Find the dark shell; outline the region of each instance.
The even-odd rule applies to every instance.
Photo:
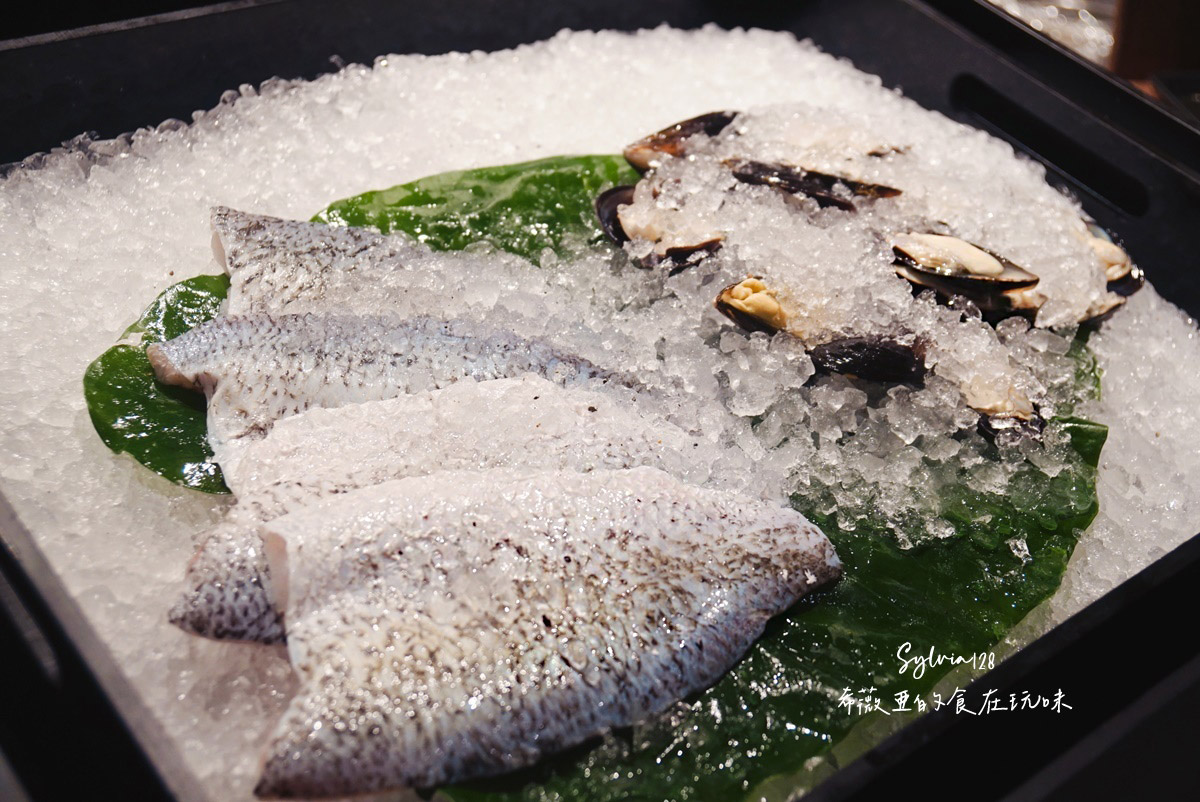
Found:
[[[913,284],[915,292],[926,288],[935,290],[942,301],[959,295],[974,303],[981,311],[985,320],[994,323],[1003,318],[1016,314],[1033,317],[1045,300],[1044,296],[1029,291],[1039,283],[1039,278],[1006,258],[972,243],[966,243],[996,259],[1003,266],[1003,272],[997,276],[964,273],[949,275],[925,266],[899,246],[893,247],[895,273]]]
[[[910,147],[906,146],[882,146],[873,149],[866,154],[873,158],[884,158],[891,155],[902,155],[908,153]]]
[[[893,383],[921,384],[926,372],[923,347],[919,343],[911,345],[885,337],[851,337],[833,341],[810,349],[809,354],[818,371],[853,375],[866,380]]]
[[[619,223],[618,206],[633,204],[635,186],[629,185],[619,185],[603,192],[596,198],[594,205],[596,213],[603,231],[615,244],[621,245],[630,240]]]
[[[670,247],[661,256],[653,252],[647,257],[632,260],[636,265],[645,269],[650,269],[664,265],[668,267],[669,275],[673,275],[698,264],[704,259],[720,250],[723,240],[718,237],[695,245]]]
[[[1107,290],[1123,297],[1129,297],[1141,289],[1145,283],[1145,277],[1143,272],[1138,266],[1131,264],[1130,268],[1123,276],[1107,283]]]
[[[894,197],[901,194],[901,190],[882,185],[866,183],[783,164],[775,164],[742,159],[725,162],[737,179],[744,183],[770,186],[791,194],[813,198],[821,208],[832,206],[847,211],[855,211],[856,207],[844,194],[867,198],[881,198]],[[838,191],[839,187],[844,188],[841,195]]]
[[[624,149],[624,156],[631,165],[640,172],[647,172],[654,160],[662,156],[680,156],[684,151],[684,143],[688,138],[698,134],[715,136],[727,127],[739,113],[731,111],[718,111],[701,115],[675,124],[636,141]]]
[[[920,272],[907,265],[897,264],[895,268],[896,274],[910,281],[916,293],[923,289],[936,290],[941,301],[960,295],[975,304],[982,312],[1019,313],[1034,313],[1041,305],[1042,296],[1018,291],[1023,287],[1017,287],[960,281],[955,278]]]

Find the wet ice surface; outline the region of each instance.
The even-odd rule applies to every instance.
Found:
[[[192,125],[138,133],[131,141],[94,144],[88,151],[54,154],[39,170],[15,171],[0,184],[0,474],[4,492],[165,731],[174,749],[213,800],[247,798],[257,775],[260,746],[295,687],[281,650],[192,638],[166,624],[165,611],[176,594],[195,536],[221,517],[225,502],[173,486],[101,445],[88,421],[79,384],[84,370],[162,288],[185,277],[217,270],[210,248],[209,208],[217,204],[304,220],[333,199],[443,171],[570,153],[612,153],[643,134],[704,111],[800,102],[863,114],[890,106],[890,145],[917,144],[931,155],[978,152],[1005,171],[1014,197],[962,198],[964,236],[1004,238],[1016,260],[1033,260],[1046,242],[991,224],[987,205],[1045,196],[1039,168],[1015,160],[1006,146],[922,112],[878,88],[878,82],[781,34],[658,31],[639,35],[581,34],[490,56],[391,57],[374,69],[355,67],[308,84],[272,83],[200,116]],[[883,512],[919,521],[917,535],[937,535],[937,520],[921,510],[924,458],[946,465],[969,462],[978,448],[953,386],[938,381],[871,400],[854,384],[835,378],[801,389],[813,366],[792,342],[736,332],[710,308],[716,280],[739,279],[737,264],[727,259],[666,281],[632,270],[609,272],[607,259],[561,270],[562,284],[591,303],[562,343],[593,360],[658,371],[649,379],[720,399],[728,413],[712,417],[736,447],[757,460],[762,484],[824,488],[846,523],[867,512],[856,499],[856,481],[890,486]],[[1092,339],[1104,370],[1104,400],[1084,411],[1112,426],[1100,476],[1101,517],[1081,542],[1060,593],[1027,623],[1022,637],[1034,636],[1200,529],[1200,414],[1194,407],[1200,352],[1194,324],[1146,290]],[[1049,334],[1011,327],[1006,335],[1032,373],[1048,383],[1064,343]],[[893,431],[873,453],[847,454],[832,444],[847,431],[882,434]],[[557,324],[534,305],[511,313],[525,336],[539,336]],[[783,435],[794,424],[819,433],[807,442]],[[644,335],[649,318],[673,335],[660,340]],[[1004,471],[983,471],[980,480],[1003,488]],[[605,335],[588,339],[584,327],[602,321]],[[744,421],[764,417],[756,433]]]
[[[1200,433],[1195,430],[1200,417],[1195,398],[1200,389],[1200,335],[1195,322],[1148,287],[1133,298],[1090,342],[1104,372],[1102,400],[1086,404],[1081,413],[1110,427],[1102,457],[1098,489],[1100,513],[1076,548],[1059,592],[1028,618],[1009,640],[1021,644],[1071,615],[1200,530]]]

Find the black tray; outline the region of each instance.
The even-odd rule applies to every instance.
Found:
[[[629,30],[658,24],[752,26],[793,31],[883,79],[927,107],[995,133],[1046,164],[1052,181],[1076,194],[1093,217],[1118,233],[1164,297],[1200,316],[1200,256],[1192,240],[1200,212],[1200,132],[1181,117],[978,0],[813,0],[783,4],[671,0],[659,3],[510,0],[502,4],[476,0],[352,0],[336,4],[307,0],[245,2],[0,43],[0,108],[20,124],[0,127],[0,163],[13,162],[77,136],[105,138],[214,105],[222,90],[276,76],[309,78],[334,68],[329,56],[367,64],[378,54],[502,48],[546,38],[564,27]],[[1188,721],[1180,712],[1200,709],[1200,647],[1194,623],[1180,621],[1174,637],[1163,638],[1145,622],[1195,610],[1191,592],[1200,582],[1200,536],[1185,544],[978,680],[971,693],[1067,690],[1073,710],[1060,716],[969,717],[946,709],[928,714],[833,776],[811,799],[914,798],[948,786],[975,799],[1124,797],[1123,788],[1153,799],[1183,781],[1200,790],[1195,737],[1164,730]],[[5,501],[0,497],[0,653],[5,661],[0,696],[0,798],[17,798],[4,756],[34,799],[119,792],[130,799],[202,798],[202,793]],[[954,766],[979,771],[979,780],[964,788]],[[1144,734],[1155,731],[1170,736],[1147,750]]]

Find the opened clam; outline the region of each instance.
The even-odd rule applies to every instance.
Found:
[[[595,210],[603,231],[614,244],[621,246],[633,239],[654,243],[648,252],[630,256],[631,260],[636,266],[647,269],[665,265],[671,274],[690,267],[718,250],[724,238],[723,234],[702,227],[689,219],[680,220],[680,211],[668,208],[654,208],[648,213],[631,213],[630,209],[635,201],[636,186],[621,185],[602,192],[595,200]]]
[[[724,238],[723,233],[711,230],[683,210],[665,207],[634,214],[628,210],[635,204],[637,187],[621,186],[607,190],[597,197],[595,204],[602,228],[615,244],[623,245],[632,239],[654,243],[650,253],[631,257],[638,266],[648,268],[666,264],[673,273],[696,264],[719,249]],[[720,164],[739,183],[772,187],[790,196],[810,198],[821,208],[831,207],[852,212],[856,210],[855,199],[891,198],[902,193],[899,189],[781,162],[767,162],[738,157],[720,160]],[[638,186],[649,185],[649,194],[660,206],[664,180],[658,173],[666,160],[688,156],[703,142],[724,132],[737,116],[738,112],[720,111],[704,114],[681,122],[638,140],[624,149],[625,159],[644,175]]]
[[[700,115],[672,125],[640,139],[626,147],[623,152],[624,157],[634,168],[643,173],[654,168],[663,157],[673,157],[685,154],[688,139],[699,134],[714,136],[720,133],[731,123],[738,113],[731,111],[717,111]]]
[[[781,163],[769,163],[746,159],[733,159],[725,162],[739,181],[744,183],[770,186],[792,195],[800,195],[811,198],[822,208],[831,206],[846,211],[857,210],[852,198],[886,198],[901,195],[901,190],[883,185],[870,183]]]
[[[1070,212],[1046,232],[1077,230],[1088,244],[1048,239],[1044,252],[1028,245],[1031,223],[970,222],[976,188],[964,185],[954,197],[929,191],[940,181],[918,147],[886,147],[880,135],[856,136],[855,122],[825,108],[755,113],[713,112],[686,120],[636,141],[625,150],[626,157],[643,175],[636,186],[612,189],[596,202],[605,230],[640,267],[664,266],[672,273],[703,264],[699,287],[719,275],[728,283],[731,269],[749,277],[724,287],[713,300],[717,310],[744,331],[791,335],[802,345],[819,372],[836,372],[887,383],[919,383],[932,370],[959,390],[964,405],[982,414],[989,434],[1037,435],[1045,389],[993,327],[1004,318],[1020,315],[1036,327],[1070,333],[1073,325],[1102,320],[1145,280],[1126,252],[1098,226],[1082,227]],[[954,233],[959,228],[987,238],[978,244]],[[887,242],[886,260],[879,259],[879,242]]]
[[[1124,305],[1129,297],[1141,289],[1145,282],[1144,273],[1132,260],[1128,254],[1103,227],[1089,219],[1084,219],[1087,232],[1083,235],[1096,258],[1103,267],[1106,281],[1107,295],[1099,299],[1090,306],[1083,322],[1094,324],[1108,319],[1114,311]]]
[[[804,332],[788,328],[788,316],[775,294],[760,277],[751,276],[722,290],[714,301],[716,309],[746,331],[773,334],[785,330],[802,340],[816,369],[820,372],[853,375],[867,380],[900,383],[919,383],[925,375],[924,348],[915,338],[888,337],[879,335],[836,337],[817,343],[805,341]]]
[[[1146,283],[1143,271],[1135,265],[1126,250],[1118,244],[1106,230],[1093,222],[1088,222],[1088,244],[1104,267],[1108,291],[1123,297],[1127,297],[1138,291]]]
[[[896,273],[918,287],[933,289],[944,297],[962,296],[973,302],[982,312],[1034,314],[1047,298],[1033,289],[1039,282],[1040,278],[1004,257],[956,237],[929,233],[906,233],[893,236],[890,241],[895,258],[894,267]]]
[[[722,290],[714,301],[716,309],[745,330],[750,332],[761,331],[771,335],[787,327],[787,318],[773,291],[768,288],[761,278],[752,276]]]

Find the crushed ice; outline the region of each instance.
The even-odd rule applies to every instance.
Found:
[[[570,153],[615,153],[635,138],[703,111],[803,102],[811,127],[781,121],[780,137],[801,141],[819,167],[847,169],[845,143],[912,151],[849,165],[873,180],[903,186],[914,204],[895,213],[915,223],[952,216],[961,237],[991,245],[1057,288],[1044,320],[1070,323],[1097,287],[1070,284],[1078,259],[1067,214],[1042,214],[1074,206],[1045,185],[1042,169],[998,141],[923,110],[861,73],[784,33],[662,30],[634,34],[563,33],[546,42],[492,55],[395,56],[306,83],[275,81],[234,93],[187,125],[167,124],[109,142],[82,141],[9,172],[0,183],[0,315],[0,474],[3,490],[205,792],[216,799],[249,798],[258,746],[291,692],[291,674],[280,652],[189,638],[164,619],[197,533],[220,518],[222,503],[172,486],[104,448],[90,428],[78,382],[85,368],[158,291],[181,278],[212,271],[208,209],[219,204],[303,220],[335,198],[444,171]],[[915,489],[937,480],[936,466],[980,464],[976,414],[962,406],[949,362],[920,389],[897,387],[881,391],[835,375],[805,385],[813,370],[808,356],[785,341],[736,331],[710,307],[720,279],[739,280],[736,248],[705,268],[664,279],[602,257],[552,268],[559,287],[591,300],[573,332],[601,331],[600,338],[565,335],[586,356],[659,378],[660,385],[722,400],[711,420],[730,450],[755,459],[754,479],[779,491],[817,489],[845,527],[876,513],[918,522],[916,537],[946,534]],[[1104,397],[1081,410],[1112,427],[1100,474],[1101,515],[1081,543],[1060,592],[1025,634],[1035,635],[1200,529],[1200,413],[1195,409],[1200,351],[1195,324],[1147,289],[1114,316],[1091,341],[1104,371]],[[1067,337],[1014,322],[993,334],[1052,399],[1071,400],[1061,381]],[[878,248],[830,214],[818,225],[763,232],[786,259],[842,260],[847,250]],[[532,308],[494,312],[532,335],[553,322]],[[1012,460],[975,472],[991,489],[1003,490]],[[882,326],[906,289],[888,289],[873,299]],[[933,326],[948,310],[929,302],[917,307]],[[1060,468],[1053,446],[1039,454],[1048,473]],[[953,358],[969,360],[986,349],[981,339]],[[855,494],[867,482],[879,489],[870,503]],[[942,169],[902,175],[909,162]]]

